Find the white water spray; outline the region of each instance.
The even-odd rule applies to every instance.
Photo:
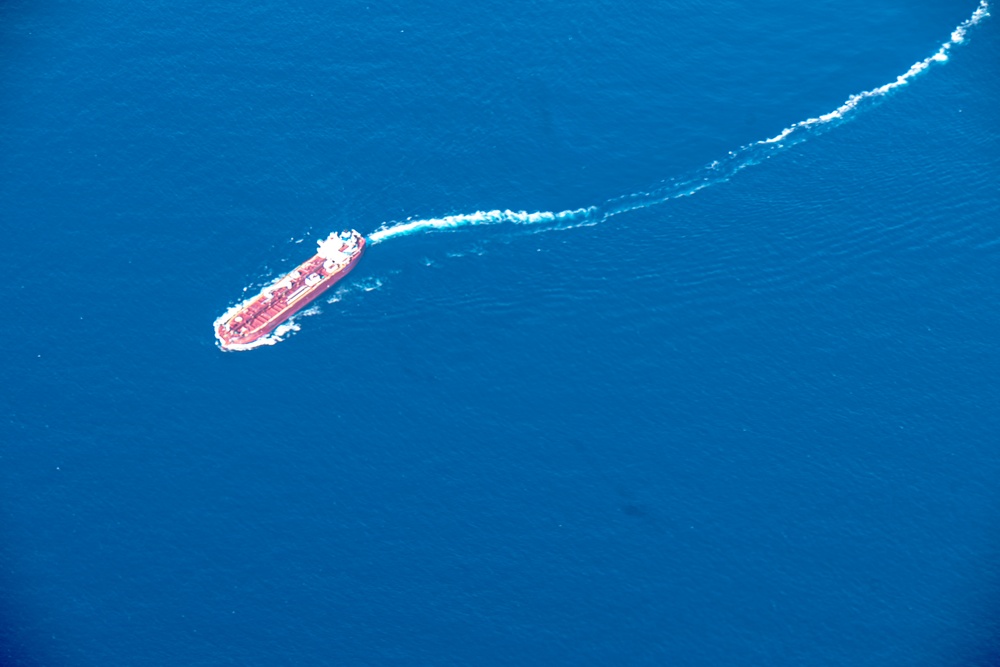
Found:
[[[990,15],[988,0],[982,0],[971,16],[956,27],[948,40],[932,55],[913,64],[908,70],[893,81],[873,89],[852,95],[833,111],[792,124],[773,137],[746,145],[684,178],[673,179],[648,192],[639,192],[606,201],[602,205],[555,212],[532,212],[505,210],[484,211],[384,225],[367,237],[370,244],[376,244],[392,238],[430,231],[477,225],[508,223],[534,225],[562,225],[575,226],[597,223],[619,214],[649,207],[677,198],[691,195],[708,186],[727,181],[744,168],[757,164],[775,153],[826,131],[847,119],[868,103],[872,103],[905,85],[936,62],[946,62],[951,49],[965,40],[968,30]]]
[[[496,210],[485,212],[481,211],[471,214],[454,215],[441,218],[413,221],[397,224],[387,228],[383,228],[369,235],[367,240],[374,244],[389,238],[408,235],[432,229],[444,229],[475,225],[493,224],[504,222],[523,224],[534,224],[576,220],[597,211],[594,207],[557,212],[517,212],[509,210],[502,211]]]

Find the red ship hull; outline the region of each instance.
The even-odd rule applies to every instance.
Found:
[[[356,232],[345,232],[340,235],[333,234],[325,241],[320,241],[320,251],[308,260],[263,289],[259,294],[230,309],[215,322],[215,334],[221,348],[225,350],[245,350],[264,344],[272,344],[279,340],[272,335],[277,328],[316,299],[348,274],[361,258],[365,245],[365,239]]]

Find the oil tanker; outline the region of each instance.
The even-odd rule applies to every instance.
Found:
[[[221,348],[228,351],[244,350],[277,342],[280,338],[273,334],[278,327],[347,275],[354,267],[362,255],[365,247],[365,238],[355,230],[345,230],[318,241],[317,253],[296,268],[271,283],[255,296],[230,308],[214,322],[215,335]]]

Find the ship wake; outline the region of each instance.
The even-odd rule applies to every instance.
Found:
[[[667,180],[655,188],[607,200],[603,204],[555,212],[532,212],[508,210],[477,211],[473,213],[387,223],[367,237],[370,243],[375,244],[391,239],[430,231],[447,230],[470,226],[507,223],[559,229],[593,225],[623,213],[652,207],[678,198],[692,195],[705,188],[728,181],[745,168],[755,165],[786,149],[830,130],[876,104],[935,64],[947,62],[951,49],[965,41],[968,31],[989,16],[989,0],[981,0],[972,15],[953,30],[948,41],[944,42],[935,53],[915,63],[905,72],[892,81],[872,89],[851,95],[837,108],[824,114],[793,123],[772,137],[746,145],[686,176]]]

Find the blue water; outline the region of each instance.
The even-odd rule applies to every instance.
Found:
[[[1000,663],[1000,353],[1000,69],[1000,22],[984,16],[957,42],[951,33],[974,15],[979,0],[797,0],[648,3],[383,3],[9,2],[0,5],[0,265],[6,314],[0,338],[0,665],[990,665]],[[210,323],[234,301],[308,257],[317,238],[345,227],[381,233],[353,274],[280,344],[241,354],[217,349]],[[885,90],[948,43],[945,58]],[[530,224],[502,211],[538,213]]]

